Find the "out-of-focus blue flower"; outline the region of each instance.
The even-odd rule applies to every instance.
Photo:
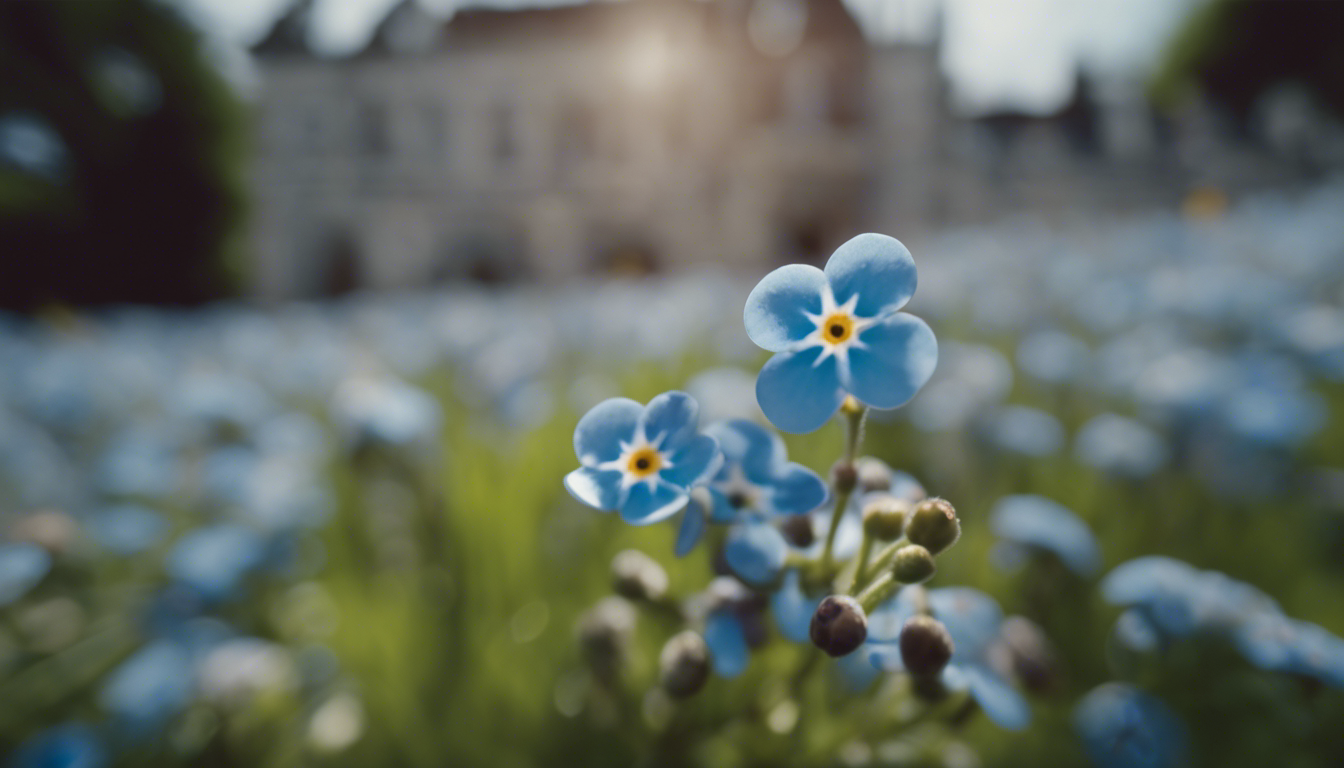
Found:
[[[937,342],[924,321],[899,311],[914,293],[917,280],[914,262],[905,246],[893,238],[871,233],[855,237],[838,248],[822,271],[807,265],[788,265],[771,272],[754,288],[747,300],[744,317],[747,333],[757,345],[776,353],[760,371],[755,392],[762,410],[775,426],[789,433],[811,432],[821,427],[836,413],[847,392],[871,407],[889,409],[905,404],[929,380],[937,361]]]
[[[1117,414],[1105,413],[1094,417],[1082,426],[1075,438],[1074,451],[1079,460],[1098,469],[1118,475],[1135,478],[1147,477],[1165,465],[1169,453],[1165,443],[1155,432],[1139,422]]]
[[[361,377],[350,379],[341,385],[333,400],[332,410],[345,444],[352,452],[367,448],[428,449],[436,445],[442,420],[441,408],[434,399],[422,391],[390,377]]]
[[[23,596],[43,579],[51,569],[52,561],[47,551],[36,545],[27,543],[0,544],[0,607],[14,602]]]
[[[96,482],[100,490],[109,495],[160,498],[170,495],[178,489],[182,474],[177,441],[165,424],[141,424],[128,428],[114,437],[106,447],[96,472]]]
[[[798,570],[791,570],[786,573],[781,587],[772,594],[771,607],[781,634],[790,641],[801,644],[810,643],[810,624],[822,597],[808,597],[801,588],[801,578]]]
[[[91,727],[77,722],[70,722],[49,728],[34,735],[18,746],[5,765],[11,768],[104,768],[109,762],[107,751],[102,741]]]
[[[1016,495],[1001,498],[990,512],[990,526],[994,533],[1002,539],[1020,545],[1047,551],[1058,557],[1068,568],[1083,576],[1094,574],[1100,563],[1097,541],[1088,526],[1071,511],[1050,499],[1035,495]]]
[[[698,404],[688,394],[674,391],[658,395],[646,407],[626,398],[612,398],[591,409],[579,422],[574,433],[574,450],[582,466],[565,477],[564,485],[576,499],[597,509],[606,511],[619,510],[623,519],[633,524],[651,524],[670,517],[687,504],[689,489],[707,480],[719,470],[723,460],[717,439],[697,432]]]
[[[1272,613],[1265,613],[1250,617],[1233,631],[1233,638],[1238,648],[1251,663],[1263,669],[1291,673],[1314,678],[1337,688],[1344,688],[1344,640],[1317,625]]]
[[[711,662],[715,674],[727,678],[737,677],[745,671],[749,661],[749,649],[743,627],[738,617],[730,609],[720,609],[710,613],[706,620],[704,639],[711,653]]]
[[[161,639],[144,646],[110,673],[101,690],[99,699],[104,709],[116,717],[120,725],[136,737],[145,737],[187,706],[193,693],[195,670],[192,655],[177,642]]]
[[[236,524],[221,524],[192,531],[181,538],[169,552],[166,566],[169,573],[176,581],[194,589],[207,600],[222,600],[232,596],[241,585],[243,578],[262,563],[265,553],[265,540],[251,529]]]
[[[804,514],[813,511],[824,503],[828,494],[825,482],[813,471],[799,464],[787,461],[786,448],[779,437],[763,427],[743,419],[711,424],[704,432],[717,440],[724,458],[721,468],[708,485],[713,503],[711,518],[714,522],[726,523],[739,519],[743,514],[782,515]]]
[[[161,515],[143,506],[134,504],[122,504],[106,508],[95,514],[90,521],[89,528],[92,535],[103,547],[118,555],[132,555],[153,547],[162,541],[168,530],[168,524]]]
[[[1176,715],[1161,701],[1127,684],[1107,683],[1092,690],[1078,702],[1073,711],[1074,726],[1094,763],[1100,768],[1162,768],[1186,764],[1186,735],[1184,725]]]
[[[1102,582],[1103,595],[1112,603],[1129,606],[1116,630],[1118,638],[1137,651],[1160,646],[1161,640],[1203,631],[1228,637],[1251,663],[1264,669],[1308,676],[1337,687],[1344,687],[1344,640],[1313,624],[1285,616],[1272,598],[1250,585],[1214,571],[1201,571],[1172,558],[1152,556],[1129,561],[1113,570]]]
[[[1035,379],[1052,384],[1063,384],[1076,381],[1085,373],[1090,360],[1090,350],[1082,341],[1062,331],[1056,330],[1046,330],[1031,334],[1022,339],[1017,348],[1016,359],[1019,368]]]
[[[945,625],[954,645],[953,655],[942,676],[943,683],[951,689],[968,691],[987,716],[1001,728],[1020,731],[1030,723],[1030,707],[1020,693],[994,670],[990,658],[991,649],[999,643],[1003,617],[1001,607],[988,595],[972,588],[954,587],[926,591],[930,613]],[[869,614],[867,652],[873,667],[892,672],[905,670],[899,648],[900,630],[917,609],[917,587],[905,587],[891,600]]]
[[[718,524],[737,523],[745,527],[771,529],[735,532],[729,542],[729,563],[736,569],[739,556],[745,568],[751,559],[759,563],[779,561],[770,577],[746,577],[748,581],[757,584],[773,581],[783,563],[786,546],[781,535],[768,524],[769,517],[803,514],[813,511],[824,503],[828,494],[824,481],[815,473],[799,464],[787,461],[786,449],[779,437],[763,427],[743,419],[711,424],[704,432],[718,441],[723,457],[722,466],[707,486],[710,509],[706,510],[693,498],[683,519],[678,541],[678,555],[690,550],[703,532],[705,519]]]
[[[778,579],[784,567],[788,553],[788,545],[782,533],[772,525],[762,520],[752,520],[733,527],[725,542],[724,555],[733,573],[747,583],[757,586],[766,586]]]
[[[1055,417],[1039,409],[1014,405],[997,407],[985,415],[980,425],[981,431],[990,444],[1004,451],[1036,457],[1052,455],[1060,450],[1064,441],[1064,429]]]

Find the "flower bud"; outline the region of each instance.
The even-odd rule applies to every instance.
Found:
[[[611,564],[614,590],[617,594],[634,601],[655,601],[665,596],[668,586],[668,575],[660,564],[641,551],[628,549],[617,554]]]
[[[602,675],[611,675],[621,665],[627,648],[633,636],[636,622],[636,611],[628,601],[619,597],[611,596],[602,599],[580,617],[577,627],[578,641],[585,659],[595,672]]]
[[[925,546],[911,544],[900,548],[895,554],[892,566],[892,572],[896,580],[903,584],[919,584],[925,582],[934,575],[936,568],[934,557]]]
[[[862,512],[864,531],[868,536],[879,541],[893,541],[901,537],[905,524],[906,516],[910,509],[908,502],[886,494],[875,494],[864,504]]]
[[[853,597],[832,595],[825,598],[819,605],[813,616],[810,627],[810,636],[814,644],[833,657],[842,657],[852,652],[865,642],[867,635],[867,617],[862,607]]]
[[[908,619],[903,626],[899,638],[899,645],[903,663],[907,671],[915,678],[929,678],[938,676],[950,660],[955,650],[952,639],[943,623],[929,616],[917,615]]]
[[[785,539],[793,546],[799,548],[807,548],[815,542],[816,536],[811,517],[804,514],[802,515],[790,515],[785,518],[780,527]]]
[[[662,649],[660,656],[660,683],[665,691],[674,698],[684,698],[694,695],[703,687],[709,675],[711,668],[708,648],[703,638],[697,633],[691,630],[686,630],[669,639]]]
[[[940,498],[931,498],[923,501],[915,506],[906,523],[905,533],[910,542],[924,547],[932,554],[938,554],[952,546],[960,537],[960,525],[953,506],[945,500]]]
[[[855,462],[859,487],[862,492],[886,491],[890,489],[893,477],[892,469],[884,462],[874,457],[866,456],[858,458]]]
[[[851,493],[858,484],[858,474],[853,462],[842,460],[834,464],[831,471],[832,482],[837,493]]]

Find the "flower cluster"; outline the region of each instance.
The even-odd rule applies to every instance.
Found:
[[[750,419],[728,419],[698,429],[698,405],[686,392],[664,392],[645,405],[619,398],[601,402],[578,421],[573,444],[580,466],[564,479],[574,498],[601,511],[618,511],[624,521],[641,526],[681,515],[674,551],[682,557],[711,534],[725,574],[680,602],[643,585],[668,583],[660,566],[643,554],[623,552],[613,564],[619,598],[609,598],[584,617],[580,633],[595,674],[609,682],[631,628],[629,602],[614,610],[609,600],[630,600],[690,626],[668,640],[660,660],[663,689],[670,696],[686,697],[703,686],[711,672],[731,678],[746,672],[770,612],[781,635],[840,659],[846,677],[861,688],[883,671],[908,678],[912,695],[934,709],[950,698],[966,702],[1008,729],[1025,728],[1031,713],[1018,688],[1009,628],[1026,622],[1006,623],[997,603],[986,594],[966,588],[923,589],[920,585],[934,576],[938,560],[960,537],[960,520],[947,500],[927,497],[920,483],[874,458],[856,456],[868,409],[890,409],[908,402],[933,374],[938,346],[926,323],[899,310],[915,292],[915,263],[899,240],[868,233],[841,245],[822,270],[803,265],[785,266],[768,275],[747,297],[744,315],[747,334],[773,355],[761,370],[754,389],[761,413],[780,431],[815,432],[839,412],[846,427],[846,449],[826,482],[813,470],[789,460],[782,438]]]

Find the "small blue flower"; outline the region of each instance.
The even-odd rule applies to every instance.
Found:
[[[874,408],[891,409],[907,403],[930,378],[937,362],[937,343],[932,331],[921,319],[899,311],[913,295],[917,280],[914,262],[905,246],[893,238],[871,233],[853,238],[834,252],[823,271],[809,265],[788,265],[771,272],[755,287],[747,299],[744,316],[747,333],[759,347],[778,353],[765,364],[757,379],[756,394],[762,410],[774,425],[785,432],[804,433],[818,429],[835,414],[847,393]]]
[[[783,535],[775,526],[761,520],[752,520],[733,527],[726,540],[724,554],[731,571],[746,583],[759,587],[768,586],[777,580],[782,572],[788,556],[788,544]]]
[[[1058,452],[1064,443],[1064,430],[1058,419],[1042,410],[1025,406],[1009,405],[996,407],[984,416],[980,425],[984,437],[996,448],[1002,451],[1037,457],[1049,456]]]
[[[619,510],[624,521],[641,526],[669,518],[687,504],[690,488],[704,482],[718,471],[723,461],[717,439],[697,433],[698,405],[688,394],[674,391],[656,396],[646,407],[626,398],[612,398],[595,406],[579,421],[574,434],[574,450],[582,466],[565,477],[564,485],[576,499],[597,509],[606,511]]]
[[[704,532],[706,521],[721,524],[738,523],[753,530],[734,531],[729,540],[728,560],[738,574],[757,585],[773,581],[782,565],[787,546],[779,532],[765,522],[768,517],[805,514],[821,507],[828,495],[826,484],[816,473],[799,464],[787,461],[786,448],[778,436],[754,423],[742,419],[713,423],[704,432],[718,441],[724,459],[721,468],[707,486],[709,498],[707,511],[693,498],[682,521],[677,548],[678,556],[688,553]],[[744,554],[758,561],[778,562],[770,577],[753,578],[738,570],[734,557]]]
[[[92,535],[104,547],[117,555],[130,555],[139,553],[161,543],[168,530],[168,523],[160,514],[140,505],[127,503],[111,506],[101,511],[91,519],[89,527]]]
[[[990,527],[996,535],[1009,542],[1050,552],[1056,556],[1069,568],[1081,576],[1088,576],[1096,572],[1100,562],[1099,550],[1094,535],[1084,522],[1068,509],[1049,499],[1034,495],[1014,495],[999,499],[990,514]]]
[[[241,587],[244,577],[264,562],[266,542],[251,529],[239,525],[226,523],[194,530],[181,538],[167,555],[166,570],[176,581],[195,590],[200,596],[208,600],[223,600],[229,598]]]
[[[1162,467],[1170,456],[1165,443],[1159,435],[1140,422],[1113,413],[1103,413],[1092,418],[1081,427],[1075,438],[1074,450],[1078,459],[1098,469],[1118,475],[1134,478],[1148,477]]]
[[[971,588],[955,587],[927,591],[929,609],[933,616],[945,625],[954,645],[953,655],[942,676],[944,684],[952,689],[968,691],[988,718],[1007,730],[1021,730],[1029,724],[1031,713],[1028,703],[1013,686],[993,670],[990,658],[992,649],[999,642],[1003,615],[998,603],[987,594]],[[881,670],[895,672],[905,670],[899,648],[899,634],[906,621],[916,613],[918,588],[906,587],[895,597],[869,614],[867,653],[872,665]]]
[[[6,764],[10,768],[102,768],[109,763],[107,751],[100,738],[89,726],[76,722],[68,722],[40,732],[21,743]]]
[[[1186,738],[1184,726],[1176,715],[1161,701],[1127,684],[1107,683],[1089,692],[1074,708],[1073,717],[1074,726],[1094,763],[1100,768],[1161,768],[1186,764]]]
[[[51,569],[52,561],[47,551],[36,545],[27,543],[14,543],[12,544],[0,544],[0,607],[7,605],[19,599],[42,580]]]
[[[194,690],[195,665],[190,653],[176,642],[160,639],[147,645],[127,659],[110,674],[100,693],[100,701],[104,709],[116,716],[121,725],[129,729],[135,737],[147,736],[188,705]]]

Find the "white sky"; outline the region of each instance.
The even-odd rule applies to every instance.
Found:
[[[946,22],[942,64],[952,82],[954,102],[968,114],[1006,108],[1032,112],[1048,112],[1060,106],[1072,92],[1074,62],[1081,62],[1092,72],[1116,77],[1143,78],[1182,17],[1204,0],[845,0],[872,39],[925,38],[931,31],[940,5]],[[381,16],[399,0],[316,0],[313,45],[322,52],[337,55],[360,48]],[[169,0],[186,9],[204,25],[226,39],[244,44],[258,40],[291,0]],[[476,0],[470,4],[504,7],[563,3],[569,0]],[[418,0],[427,9],[446,16],[466,0]]]

